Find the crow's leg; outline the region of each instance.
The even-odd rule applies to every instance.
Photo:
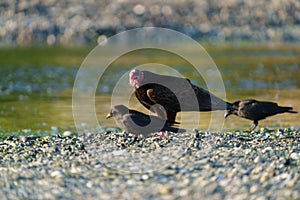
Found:
[[[256,120],[254,120],[253,123],[250,128],[250,131],[252,131],[257,127],[258,123],[258,121]]]

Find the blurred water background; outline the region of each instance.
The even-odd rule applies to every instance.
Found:
[[[222,75],[226,89],[228,101],[251,98],[262,100],[276,101],[281,105],[292,106],[300,112],[300,82],[299,78],[300,70],[300,2],[296,0],[281,1],[273,0],[266,0],[257,2],[249,0],[236,0],[224,1],[210,0],[190,1],[172,0],[156,1],[131,1],[123,0],[111,1],[105,0],[101,1],[89,0],[85,1],[31,0],[2,0],[0,4],[0,128],[18,130],[45,130],[57,127],[74,125],[72,113],[72,90],[76,73],[84,59],[93,48],[100,42],[117,33],[134,28],[152,26],[168,28],[184,33],[196,40],[203,45],[218,67]],[[188,64],[170,54],[155,53],[147,51],[138,51],[115,63],[112,71],[107,73],[98,88],[96,99],[97,116],[104,126],[115,126],[113,120],[109,121],[102,120],[110,108],[110,94],[118,80],[116,74],[122,74],[135,65],[137,60],[162,62],[176,67],[184,75],[200,86],[205,87],[198,76],[189,71]],[[275,127],[291,127],[300,128],[299,114],[293,115],[286,114],[273,117],[261,122],[260,126]],[[233,117],[226,121],[225,128],[230,129],[248,128],[250,121]],[[202,118],[203,122],[198,128],[207,128],[209,113],[204,113]],[[133,100],[132,107],[145,111],[138,103]],[[104,67],[99,62],[99,67]],[[182,44],[182,48],[187,48]]]

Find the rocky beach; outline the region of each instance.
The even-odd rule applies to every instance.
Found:
[[[255,132],[246,132],[238,131],[219,133],[195,131],[178,134],[170,133],[168,137],[153,136],[148,138],[139,137],[133,140],[132,135],[111,129],[106,131],[91,133],[86,133],[78,135],[69,131],[56,135],[40,137],[30,136],[8,137],[0,142],[1,161],[0,176],[0,199],[160,199],[284,199],[300,199],[300,175],[299,177],[300,156],[299,149],[300,135],[299,131],[288,129],[269,130],[265,128]]]

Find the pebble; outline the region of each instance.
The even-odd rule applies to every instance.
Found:
[[[298,160],[300,157],[300,153],[298,153],[294,152],[290,154],[290,158],[295,159],[293,160]]]
[[[260,157],[258,156],[252,161],[255,163],[259,163],[260,161]]]
[[[50,173],[50,176],[55,177],[63,177],[63,172],[59,170],[55,171],[54,171]]]
[[[64,137],[68,137],[72,135],[72,132],[70,131],[65,131],[63,134]]]
[[[134,6],[133,10],[136,15],[140,15],[144,14],[145,10],[145,7],[143,5],[139,4],[135,5],[137,6]]]
[[[125,150],[116,150],[118,151],[113,151],[113,155],[116,156],[121,156],[127,153],[126,152]]]
[[[143,174],[145,175],[142,175],[141,179],[144,180],[150,179],[149,178],[149,176],[147,174]]]
[[[160,194],[165,195],[171,193],[171,189],[169,187],[165,186],[161,186],[160,189]]]

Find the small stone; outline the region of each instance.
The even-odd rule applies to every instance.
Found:
[[[256,163],[260,162],[260,157],[258,155],[254,160],[253,162]]]
[[[161,8],[161,12],[165,15],[171,15],[172,13],[173,12],[171,7],[167,5],[165,5]]]
[[[269,177],[267,173],[265,173],[261,176],[260,181],[262,183],[264,183],[269,180]]]
[[[166,186],[161,186],[159,191],[161,191],[159,192],[163,195],[170,194],[172,190],[170,190],[172,189]]]
[[[261,132],[261,136],[264,138],[268,138],[269,135],[267,133],[263,132],[262,134]]]
[[[108,177],[110,175],[109,172],[105,171],[103,172],[102,173],[103,177]]]
[[[24,136],[22,136],[18,139],[22,142],[26,142],[31,138]]]
[[[294,152],[290,154],[290,158],[296,160],[298,160],[300,157],[300,153],[299,153]]]
[[[86,184],[86,185],[88,188],[92,188],[93,186],[93,182],[92,181],[88,181]]]
[[[144,181],[150,178],[149,177],[147,174],[143,174],[145,175],[142,175],[141,179]]]
[[[70,131],[66,131],[63,133],[63,137],[70,137],[73,133]]]
[[[251,149],[246,149],[245,152],[246,155],[250,154],[252,151]]]
[[[273,147],[267,147],[263,149],[262,152],[263,153],[274,150],[271,148]]]
[[[52,34],[48,35],[48,36],[46,40],[48,45],[53,45],[55,43],[56,39],[55,35]]]
[[[258,185],[254,185],[250,187],[250,193],[256,193],[258,191],[259,187]]]
[[[55,171],[51,172],[50,176],[53,177],[62,177],[63,176],[63,172],[60,170]]]
[[[115,150],[117,151],[113,151],[113,155],[115,156],[119,156],[123,155],[127,153],[125,150]]]
[[[143,5],[139,4],[138,3],[135,7],[134,5],[133,11],[136,15],[140,15],[144,14],[145,10],[145,7]]]

